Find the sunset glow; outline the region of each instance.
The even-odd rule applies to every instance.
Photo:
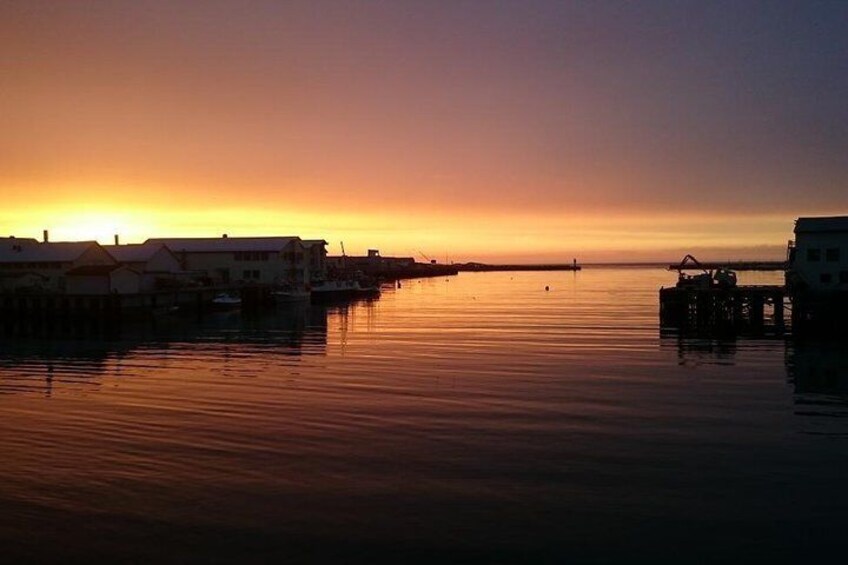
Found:
[[[85,7],[27,2],[0,7],[0,186],[4,201],[0,216],[5,233],[37,237],[47,228],[55,238],[140,241],[152,236],[237,234],[248,235],[294,234],[328,239],[333,254],[342,240],[355,253],[370,248],[406,255],[421,250],[438,258],[570,261],[668,260],[691,248],[715,258],[781,258],[796,216],[845,213],[846,138],[844,94],[848,88],[835,45],[845,45],[844,12],[774,10],[768,14],[740,6],[595,6],[553,2],[495,8],[482,3],[433,6],[415,3],[369,4],[256,3],[241,11],[228,4],[104,3]],[[762,32],[772,19],[792,28],[792,41]]]

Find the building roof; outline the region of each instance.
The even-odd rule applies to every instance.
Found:
[[[837,216],[833,217],[804,217],[796,219],[795,233],[811,233],[834,232],[848,232],[848,216]]]
[[[167,250],[167,246],[159,242],[149,240],[142,244],[104,245],[103,248],[119,262],[126,263],[136,263],[149,261],[153,256],[164,248]]]
[[[36,244],[39,242],[33,238],[20,238],[13,236],[7,237],[0,237],[0,245],[5,245],[6,243],[27,244]]]
[[[11,239],[4,238],[0,243],[0,263],[33,263],[56,262],[73,262],[93,246],[99,246],[96,241],[33,243],[27,240],[23,242],[17,238]]]
[[[173,253],[188,252],[200,253],[264,251],[277,252],[283,250],[290,242],[300,240],[295,236],[287,236],[285,237],[248,237],[204,238],[152,238],[147,240],[145,244],[157,243],[166,245]]]
[[[305,247],[310,247],[314,245],[321,245],[325,246],[329,243],[325,240],[321,239],[311,239],[309,240],[301,240],[302,245]]]

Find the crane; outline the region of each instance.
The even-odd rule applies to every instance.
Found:
[[[342,255],[343,256],[347,255],[345,253],[344,244],[342,240],[340,243],[340,244]]]
[[[421,250],[417,250],[419,255],[425,259],[428,263],[432,263],[435,262],[422,251]]]

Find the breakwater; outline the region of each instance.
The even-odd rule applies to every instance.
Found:
[[[368,277],[381,281],[389,282],[399,280],[458,275],[459,269],[454,265],[415,263],[415,264],[402,266],[388,265],[359,265],[339,271],[341,278],[349,277],[358,272]]]
[[[459,264],[454,265],[458,271],[477,272],[519,271],[576,271],[583,270],[581,266],[575,263],[567,264],[493,264],[471,263]]]

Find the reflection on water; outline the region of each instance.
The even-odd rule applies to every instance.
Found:
[[[837,341],[801,341],[787,344],[787,370],[790,381],[794,384],[796,394],[820,394],[848,400],[848,344]]]
[[[820,341],[804,340],[787,344],[786,355],[786,363],[788,379],[794,385],[796,414],[807,419],[806,433],[848,437],[848,348],[845,342],[828,340]]]
[[[0,342],[0,393],[41,391],[50,396],[55,386],[88,388],[100,386],[103,376],[125,376],[152,368],[151,361],[163,364],[189,356],[206,355],[208,363],[220,363],[222,368],[247,356],[260,355],[269,359],[282,356],[324,355],[326,348],[328,314],[345,317],[348,306],[331,308],[324,306],[292,305],[259,315],[243,315],[238,312],[213,313],[201,319],[175,316],[127,328],[112,341],[96,340],[72,340],[19,339]]]
[[[109,342],[5,342],[0,347],[0,540],[5,560],[183,562],[564,562],[780,561],[821,556],[841,545],[841,518],[848,505],[843,477],[848,469],[842,419],[831,417],[844,402],[844,355],[779,340],[710,341],[660,337],[657,325],[657,288],[674,281],[661,269],[588,269],[579,273],[464,273],[457,277],[406,282],[373,302],[333,308],[304,307],[254,318],[234,315],[195,320],[169,319]]]
[[[737,339],[718,339],[699,337],[688,337],[680,335],[675,336],[665,336],[660,346],[664,348],[673,347],[677,349],[678,364],[685,366],[695,366],[703,364],[717,364],[734,365],[737,351]]]

